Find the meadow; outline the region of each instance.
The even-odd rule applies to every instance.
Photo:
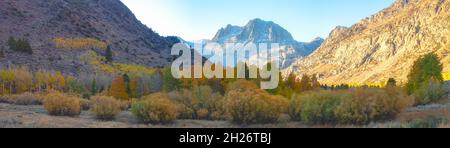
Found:
[[[278,89],[262,90],[259,85],[263,79],[175,79],[172,75],[169,67],[163,68],[146,68],[141,66],[110,63],[104,58],[92,56],[90,60],[100,67],[97,73],[81,74],[77,76],[65,75],[60,72],[40,70],[32,71],[25,67],[15,67],[0,70],[0,101],[2,107],[0,111],[3,115],[1,121],[3,127],[23,126],[15,123],[25,123],[29,126],[46,127],[152,127],[211,127],[446,127],[448,123],[448,88],[444,86],[445,75],[442,75],[442,65],[435,54],[428,54],[417,60],[409,75],[407,84],[397,84],[395,79],[386,80],[386,85],[351,85],[345,84],[334,86],[321,85],[316,75],[289,75],[286,79],[280,80]],[[82,119],[75,124],[67,123],[78,119]],[[438,64],[427,64],[434,61]],[[51,124],[61,122],[61,125]]]

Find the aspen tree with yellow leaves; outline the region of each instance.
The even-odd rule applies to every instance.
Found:
[[[65,85],[66,87],[66,82],[65,78],[62,74],[61,72],[57,72],[54,76],[54,78],[56,82],[57,86],[56,84],[58,90],[63,91],[64,91]]]
[[[54,41],[56,48],[64,49],[62,48],[69,49],[78,49],[91,48],[106,49],[107,47],[107,43],[104,42],[96,39],[90,38],[77,38],[73,39],[59,38],[55,38]]]

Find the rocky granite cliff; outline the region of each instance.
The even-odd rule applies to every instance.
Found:
[[[329,36],[319,49],[306,58],[297,61],[290,67],[285,70],[284,74],[292,72],[299,74],[319,74],[322,83],[329,84],[339,84],[343,83],[358,84],[380,84],[385,82],[388,78],[392,77],[401,82],[405,82],[408,74],[414,61],[422,55],[432,52],[438,53],[445,67],[444,72],[450,72],[450,1],[446,0],[397,0],[393,5],[372,16],[365,19],[350,27],[338,27],[331,32]]]

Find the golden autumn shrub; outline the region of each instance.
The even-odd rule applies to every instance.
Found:
[[[140,120],[145,123],[160,123],[164,124],[171,123],[175,121],[177,116],[176,105],[170,100],[169,99],[167,95],[162,93],[157,93],[155,94],[154,94],[142,97],[140,101],[134,103],[131,108],[131,112]]]
[[[81,112],[81,98],[74,96],[72,96],[57,92],[51,92],[45,96],[44,103],[44,108],[47,110],[50,115],[61,116],[75,116],[80,114]]]
[[[265,91],[260,89],[253,83],[248,81],[243,80],[239,80],[229,85],[229,89],[225,96],[227,108],[233,122],[240,124],[263,123],[270,123],[277,122],[281,114],[285,112],[288,105],[287,99],[279,96],[272,96]]]
[[[202,109],[198,110],[196,114],[197,114],[199,120],[200,119],[207,119],[209,115],[209,111],[206,109]]]
[[[120,113],[121,109],[121,105],[119,101],[112,97],[102,96],[94,96],[92,100],[92,112],[94,112],[97,118],[103,120],[110,120],[114,119],[116,115]]]
[[[119,99],[120,107],[121,112],[122,111],[126,111],[131,108],[132,102],[133,102],[137,99],[130,99],[130,101],[120,101]]]
[[[374,88],[358,88],[349,90],[350,96],[342,99],[341,103],[336,110],[335,113],[340,123],[347,124],[367,124],[371,122],[379,121],[383,121],[387,120],[392,119],[407,108],[413,105],[414,99],[399,91],[395,90],[395,88],[378,89]]]

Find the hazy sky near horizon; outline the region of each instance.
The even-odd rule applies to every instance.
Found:
[[[367,17],[391,5],[395,0],[120,0],[131,9],[138,19],[161,35],[165,36],[174,35],[179,36],[187,40],[211,39],[220,28],[224,27],[228,24],[243,26],[250,20],[256,18],[260,18],[267,21],[273,21],[283,27],[291,33],[296,40],[301,41],[309,41],[316,37],[326,38],[332,29],[338,26],[350,26]]]

